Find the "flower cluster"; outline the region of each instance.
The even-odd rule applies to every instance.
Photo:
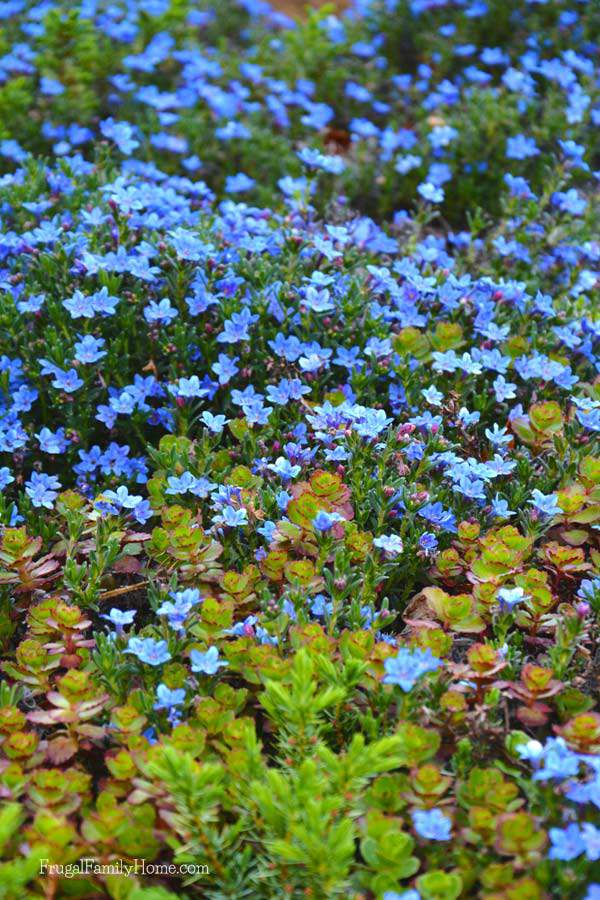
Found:
[[[44,896],[276,897],[534,900],[600,897],[600,713],[596,711],[600,628],[600,253],[598,16],[594,3],[541,0],[358,0],[345,12],[324,8],[295,21],[260,0],[9,1],[0,5],[4,39],[0,48],[0,662],[0,893],[8,898]],[[49,883],[40,876],[40,858],[67,866],[85,857],[206,865],[210,874],[152,880],[137,872],[125,887],[101,872]]]

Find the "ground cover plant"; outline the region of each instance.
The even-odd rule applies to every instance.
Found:
[[[599,196],[600,154],[599,5],[575,0],[361,0],[344,12],[328,6],[295,22],[261,1],[6,1],[0,7],[0,891],[5,898],[354,898],[384,900],[600,898],[600,446]]]

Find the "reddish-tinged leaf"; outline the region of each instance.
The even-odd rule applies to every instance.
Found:
[[[46,754],[49,761],[54,765],[58,765],[63,763],[70,759],[77,751],[78,747],[77,743],[74,739],[67,736],[59,736],[48,743]]]
[[[133,556],[128,555],[120,558],[115,564],[113,568],[114,571],[123,574],[136,574],[141,570],[142,566],[140,560]]]

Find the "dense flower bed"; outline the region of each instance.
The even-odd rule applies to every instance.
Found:
[[[8,0],[0,6],[0,636],[0,895],[7,898],[361,898],[367,900],[600,898],[600,713],[596,712],[600,651],[600,319],[598,315],[600,142],[599,7],[593,2],[494,0],[362,0],[342,16],[325,9],[297,25],[259,0],[202,5],[184,0],[63,3]],[[85,857],[116,871],[76,871]]]

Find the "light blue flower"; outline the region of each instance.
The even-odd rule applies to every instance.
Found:
[[[228,666],[227,662],[219,658],[219,649],[215,646],[211,646],[204,652],[194,649],[190,652],[191,668],[193,672],[211,675],[216,674],[220,668]]]
[[[157,701],[154,705],[154,710],[170,710],[177,706],[181,706],[185,701],[185,690],[181,688],[172,690],[162,683],[157,686]]]
[[[157,641],[151,638],[147,638],[131,637],[124,653],[130,653],[134,655],[142,662],[154,666],[162,665],[171,659],[171,655],[166,641],[162,640]]]
[[[425,650],[417,649],[412,650],[402,646],[395,657],[388,657],[384,664],[385,673],[383,683],[400,686],[403,691],[408,692],[412,689],[420,677],[429,672],[435,671],[441,664],[440,658],[434,657],[429,647]]]
[[[417,809],[412,812],[413,823],[415,830],[420,837],[430,840],[445,841],[451,839],[452,824],[451,820],[438,809],[425,810]]]
[[[388,535],[381,535],[373,540],[373,545],[379,549],[383,550],[388,555],[392,557],[399,555],[403,552],[403,543],[399,535],[392,534]]]
[[[555,828],[549,829],[549,835],[552,845],[548,853],[549,859],[554,859],[564,861],[569,861],[576,858],[585,852],[586,847],[579,824],[575,823],[571,823],[565,829]]]
[[[558,499],[556,494],[544,495],[539,489],[534,489],[532,493],[532,498],[527,502],[536,510],[543,515],[548,516],[552,516],[561,515],[563,511],[557,502]]]
[[[316,530],[322,532],[330,531],[336,522],[344,521],[344,519],[339,513],[331,513],[324,511],[319,511],[316,516],[312,519],[311,523]]]
[[[510,611],[519,603],[524,601],[527,597],[523,588],[519,587],[510,588],[504,587],[499,589],[497,595],[500,607],[503,610]]]

